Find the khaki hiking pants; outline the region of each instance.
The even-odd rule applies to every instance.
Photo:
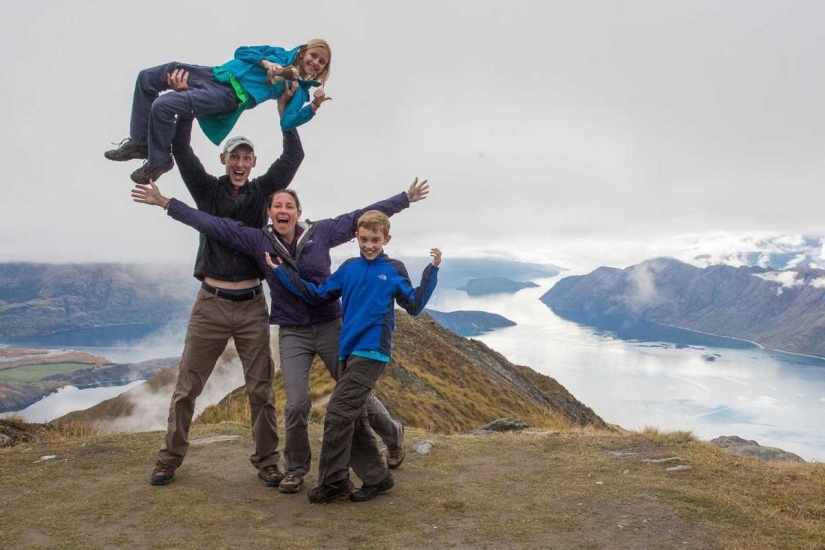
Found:
[[[188,435],[195,408],[195,401],[202,391],[229,339],[233,338],[243,368],[246,388],[249,396],[254,452],[250,458],[253,466],[259,469],[279,462],[277,425],[272,387],[273,365],[269,342],[269,322],[266,301],[262,291],[253,298],[242,301],[234,301],[213,295],[201,288],[198,294],[190,316],[178,377],[170,405],[165,443],[159,453],[159,460],[167,465],[180,466],[188,450]]]

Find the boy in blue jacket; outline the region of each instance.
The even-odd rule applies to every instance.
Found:
[[[365,404],[373,387],[391,358],[391,335],[395,327],[394,300],[411,315],[418,315],[424,308],[436,287],[441,251],[437,248],[431,249],[432,262],[424,270],[420,286],[413,289],[404,264],[383,254],[383,247],[391,240],[389,219],[384,213],[372,210],[359,217],[355,236],[362,254],[344,262],[336,272],[320,285],[303,281],[290,264],[276,265],[267,252],[266,261],[286,288],[310,304],[319,304],[342,298],[343,318],[338,358],[344,363],[343,375],[339,378],[327,407],[319,469],[318,485],[307,494],[311,503],[323,503],[347,496],[354,502],[367,501],[392,488],[394,481],[381,456],[367,421]],[[349,467],[352,456],[367,467],[361,488],[355,491],[349,479]]]

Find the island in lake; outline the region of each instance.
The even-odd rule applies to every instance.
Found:
[[[500,315],[482,311],[465,311],[443,312],[428,309],[424,309],[430,316],[443,327],[461,336],[469,337],[482,334],[498,328],[516,326],[516,323]]]
[[[468,280],[464,286],[456,288],[465,292],[470,296],[476,296],[507,293],[512,294],[526,288],[534,288],[540,286],[530,281],[517,281],[503,277],[488,277]]]

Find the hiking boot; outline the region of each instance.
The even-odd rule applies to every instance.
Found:
[[[158,460],[155,465],[150,478],[150,485],[165,485],[171,483],[174,479],[174,477],[176,466],[165,464]]]
[[[387,451],[387,465],[389,469],[397,469],[403,462],[406,456],[406,452],[403,441],[404,435],[404,427],[402,423],[401,425],[402,441],[400,445],[397,449],[392,450],[388,448]]]
[[[174,166],[174,159],[169,155],[167,162],[161,165],[153,166],[148,166],[146,163],[131,174],[131,180],[137,184],[148,185],[150,181],[157,181],[161,175],[171,170]]]
[[[106,159],[114,161],[126,161],[136,159],[148,159],[148,150],[146,144],[140,144],[133,141],[129,138],[125,138],[115,149],[109,150],[104,153]]]
[[[277,464],[271,464],[273,465],[266,466],[258,470],[258,476],[263,482],[267,486],[273,487],[278,485],[284,477],[284,475],[280,470]]]
[[[279,482],[278,490],[283,493],[297,493],[303,485],[303,477],[287,473],[285,477]]]
[[[363,484],[361,488],[352,492],[349,497],[352,502],[362,502],[370,500],[387,491],[394,486],[394,481],[390,473],[388,473],[387,477],[377,484],[375,485],[371,485]]]
[[[334,500],[347,497],[353,491],[353,486],[348,478],[334,484],[329,484],[319,485],[310,490],[307,495],[310,503],[325,503]]]

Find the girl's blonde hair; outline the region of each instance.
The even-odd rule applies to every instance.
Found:
[[[322,47],[328,51],[328,61],[325,67],[319,74],[315,76],[315,80],[319,81],[324,85],[329,76],[331,68],[332,58],[331,49],[329,45],[325,40],[316,38],[309,41],[300,48],[293,62],[293,66],[298,67],[305,51],[312,48],[318,47]]]

